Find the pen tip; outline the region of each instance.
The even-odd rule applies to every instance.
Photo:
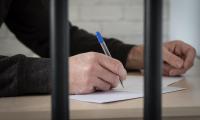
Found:
[[[123,88],[124,88],[123,82],[120,80],[120,82]]]

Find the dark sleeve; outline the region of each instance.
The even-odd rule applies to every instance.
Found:
[[[46,58],[29,58],[23,55],[16,55],[11,57],[3,56],[0,55],[0,97],[11,96],[16,96],[30,94],[43,94],[50,93],[51,91],[50,67],[50,60]],[[40,31],[35,32],[39,25],[35,27],[36,23],[28,24],[31,15],[27,16],[23,16],[27,11],[20,13],[16,9],[23,10],[29,9],[30,6],[23,6],[23,4],[23,3],[30,4],[30,0],[25,1],[21,0],[15,0],[15,2],[12,1],[14,0],[0,0],[0,27],[3,22],[5,22],[6,23],[8,27],[12,30],[19,39],[22,42],[29,47],[35,52],[42,56],[47,56],[48,54],[48,39],[45,38],[45,36],[48,36],[46,31],[43,32],[45,34],[42,36],[38,34],[42,34],[42,30],[43,29],[39,29]],[[20,3],[17,3],[22,5],[22,6],[15,7],[17,1],[18,2]],[[38,41],[33,41],[31,42],[27,40],[35,40],[33,39],[38,39]],[[35,4],[32,5],[34,6],[33,10],[36,9]],[[17,15],[21,15],[18,18]],[[38,44],[38,48],[36,50],[36,48]],[[24,7],[22,8],[18,9],[20,8],[19,7]],[[39,11],[38,14],[40,13]]]
[[[50,93],[51,91],[50,71],[50,60],[45,58],[28,58],[23,55],[14,55],[16,56],[8,57],[4,56],[0,56],[0,97],[10,96],[14,96],[30,94]]]
[[[7,25],[10,29],[22,43],[23,43],[36,53],[42,57],[49,57],[49,30],[49,5],[48,0],[16,0],[16,1],[12,3],[12,5],[11,9],[8,14],[8,16],[6,20]],[[99,45],[95,36],[77,27],[70,24],[70,34],[71,46],[70,44],[71,50],[71,55],[73,55],[85,52],[93,51],[98,52],[102,52],[102,50]],[[118,40],[111,38],[109,39],[105,39],[106,42],[110,50],[113,57],[119,60],[125,65],[128,53],[131,47],[134,47],[131,45],[127,45]],[[19,2],[22,1],[24,2]]]
[[[42,57],[47,57],[45,58],[29,58],[22,55],[18,55],[10,57],[0,56],[0,96],[12,96],[29,94],[34,93],[51,93],[50,80],[50,60],[48,59],[49,55],[49,9],[49,5],[48,0],[14,0],[9,7],[6,17],[3,18],[3,20],[11,31],[14,33],[19,40],[33,51]],[[85,31],[80,29],[75,26],[70,25],[71,55],[92,51],[103,52],[99,45],[95,36]],[[121,61],[125,65],[127,57],[129,50],[134,46],[124,44],[118,40],[114,39],[105,39],[113,57]]]
[[[71,26],[70,30],[71,34],[71,54],[74,55],[79,53],[93,51],[97,52],[101,52],[102,53],[103,51],[100,45],[97,40],[96,36],[92,34],[91,34],[86,31],[75,26]],[[123,64],[125,66],[128,54],[130,50],[134,45],[131,45],[125,44],[122,42],[116,39],[112,38],[105,38],[105,41],[112,56],[113,57],[121,61]]]
[[[9,29],[13,32],[20,42],[21,42],[29,48],[34,52],[40,56],[46,58],[50,56],[49,53],[50,50],[49,45],[50,47],[49,40],[49,5],[48,0],[13,0],[9,8],[9,9],[6,19],[5,17],[5,22]]]

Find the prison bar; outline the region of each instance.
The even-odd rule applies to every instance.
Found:
[[[162,41],[162,0],[145,0],[145,19],[144,23],[145,23],[144,27],[145,39],[145,55],[144,53],[145,62],[144,60],[145,66],[144,76],[145,81],[144,90],[144,120],[161,120],[161,90],[162,58],[161,60],[162,52],[162,47],[161,49]],[[51,0],[50,6],[51,10],[51,40],[51,46],[52,68],[52,76],[53,80],[52,83],[53,87],[52,96],[52,120],[67,120],[70,118],[69,115],[68,82],[68,67],[69,45],[69,24],[67,24],[68,18],[68,0]]]
[[[144,9],[145,14],[144,21],[144,49],[144,84],[144,120],[161,120],[162,118],[161,90],[162,70],[162,19],[162,0],[145,0],[144,5]]]
[[[51,0],[50,3],[50,29],[51,47],[52,77],[52,111],[51,116],[52,120],[69,120],[70,116],[69,115],[69,104],[68,93],[69,95],[68,86],[68,66],[69,46],[69,34],[68,13],[68,0]]]

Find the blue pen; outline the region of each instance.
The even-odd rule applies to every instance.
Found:
[[[106,55],[112,57],[107,47],[106,43],[105,43],[103,38],[100,33],[101,32],[96,32],[96,36],[98,40],[98,41],[100,44],[103,50]],[[124,88],[122,81],[120,79],[120,82],[123,88]]]

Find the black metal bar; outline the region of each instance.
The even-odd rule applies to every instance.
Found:
[[[51,33],[50,31],[51,43],[51,47],[52,67],[52,88],[53,86],[52,93],[52,120],[69,120],[69,110],[68,89],[68,66],[69,46],[69,34],[68,13],[68,0],[51,0],[50,5],[50,25]]]
[[[144,29],[145,39],[145,48],[144,65],[145,63],[144,72],[145,77],[144,94],[144,120],[160,120],[162,119],[162,115],[161,108],[162,108],[161,101],[161,94],[162,66],[162,46],[161,48],[162,42],[162,0],[145,0],[145,25]]]

